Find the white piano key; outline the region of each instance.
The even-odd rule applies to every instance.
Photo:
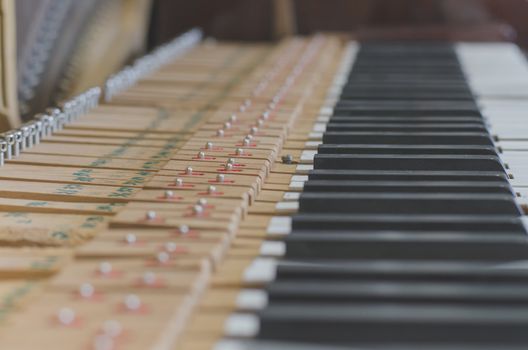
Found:
[[[265,241],[261,244],[260,251],[260,255],[266,257],[282,257],[285,255],[286,251],[286,247],[285,242],[281,241]]]
[[[294,201],[284,201],[282,202],[278,202],[275,207],[276,211],[280,213],[289,214],[297,212],[299,208],[299,203]]]
[[[250,266],[245,269],[243,276],[245,282],[252,283],[266,283],[274,280],[276,276],[277,264],[277,260],[270,258],[256,258],[251,264]]]
[[[308,176],[306,175],[293,175],[291,179],[291,181],[302,182],[308,181]]]
[[[321,109],[319,114],[325,116],[325,115],[327,116],[331,116],[333,113],[333,108],[329,107],[325,107],[321,108]]]
[[[296,168],[296,174],[300,175],[304,175],[308,174],[312,169],[313,171],[313,165],[305,164],[299,164]]]
[[[227,336],[247,338],[252,337],[257,335],[260,327],[259,320],[257,316],[250,314],[235,313],[229,316],[225,323],[224,327],[224,331]]]
[[[262,309],[267,306],[268,302],[268,296],[266,292],[262,290],[258,289],[244,289],[240,291],[236,298],[236,304],[238,308],[246,310],[258,310]]]
[[[304,181],[291,181],[289,185],[289,189],[293,191],[302,191],[304,187]]]
[[[322,144],[322,141],[309,141],[305,142],[305,148],[308,149],[317,149],[320,144]]]
[[[315,132],[321,132],[321,133],[326,131],[326,124],[324,123],[315,123],[312,131]]]
[[[283,199],[285,201],[298,201],[300,197],[301,193],[299,192],[286,192],[285,194],[284,192]]]
[[[323,133],[321,132],[310,132],[308,136],[310,140],[321,140],[323,136]]]
[[[300,158],[300,163],[303,164],[313,164],[313,159],[314,161],[315,154],[317,154],[317,151],[313,150],[304,150],[306,151],[302,151]]]
[[[270,235],[279,235],[277,236],[285,235],[289,234],[291,231],[291,226],[292,222],[291,217],[285,217],[275,216],[277,217],[272,217],[269,224],[268,223],[267,232]]]

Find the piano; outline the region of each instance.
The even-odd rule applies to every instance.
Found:
[[[141,56],[92,87],[55,103],[0,135],[0,345],[1,349],[188,350],[408,350],[521,350],[528,345],[528,195],[526,117],[528,90],[528,63],[521,48],[506,41],[425,40],[327,33],[288,36],[277,42],[239,42],[208,39],[200,28],[191,29]]]

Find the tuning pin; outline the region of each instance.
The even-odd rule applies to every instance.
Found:
[[[186,225],[182,224],[184,225],[180,225],[178,229],[179,233],[183,235],[188,234],[190,231],[190,229],[188,225]]]
[[[6,143],[7,150],[6,151],[6,158],[7,160],[11,160],[12,158],[13,150],[13,146],[15,141],[15,137],[13,133],[10,133],[9,132],[2,134],[3,141],[4,140]]]
[[[99,273],[103,275],[109,275],[113,270],[112,264],[110,262],[104,261],[99,264]]]
[[[174,192],[169,190],[166,190],[164,193],[164,198],[166,199],[170,199],[174,198]]]
[[[208,150],[212,150],[213,148],[213,143],[211,142],[207,142],[205,146],[206,149]]]
[[[125,295],[124,303],[125,307],[130,311],[136,311],[140,309],[142,305],[141,299],[138,296],[134,294],[130,294],[126,296]]]
[[[244,150],[241,148],[237,148],[235,153],[236,153],[237,156],[241,156],[244,155]]]
[[[3,166],[5,162],[6,154],[7,156],[8,145],[6,141],[2,139],[0,139],[0,166]]]
[[[83,283],[79,288],[79,295],[83,298],[89,299],[90,298],[95,294],[95,289],[93,285],[89,283]]]
[[[175,185],[178,187],[182,187],[183,185],[183,179],[181,178],[177,178],[175,181]]]
[[[220,129],[218,129],[216,133],[217,136],[219,137],[223,137],[224,135],[224,130]]]
[[[125,240],[127,244],[132,245],[136,243],[137,243],[137,237],[136,235],[132,233],[128,233],[125,237]]]
[[[71,325],[75,322],[76,316],[75,311],[70,308],[68,308],[64,307],[59,310],[57,314],[57,320],[58,320],[60,324],[67,326]]]
[[[150,220],[148,221],[155,220],[157,217],[157,213],[153,210],[149,210],[148,212],[147,210],[146,216],[146,220]]]
[[[210,194],[211,195],[216,193],[216,187],[212,185],[209,185],[208,188],[208,192],[207,190],[208,194]]]
[[[217,174],[216,179],[217,182],[219,183],[223,183],[225,179],[225,175],[223,174]],[[228,165],[230,164],[226,164],[226,170],[230,170],[231,169],[227,169],[227,165]],[[231,168],[232,170],[232,166],[231,164]]]

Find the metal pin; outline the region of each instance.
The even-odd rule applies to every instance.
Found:
[[[141,300],[137,295],[133,294],[130,294],[125,297],[124,304],[127,309],[131,311],[136,311],[140,309],[142,304]]]
[[[216,187],[212,185],[209,185],[208,188],[208,194],[214,194],[216,191]]]
[[[258,119],[256,123],[258,127],[262,126],[264,123],[265,122],[261,119]]]
[[[101,262],[99,266],[99,272],[104,275],[107,275],[111,273],[113,269],[113,268],[110,262],[104,261],[105,262]]]
[[[34,139],[33,141],[35,145],[38,145],[40,142],[43,130],[43,122],[41,121],[37,121],[34,123],[35,129],[34,135]]]
[[[246,147],[251,145],[251,140],[247,138],[244,138],[243,142],[243,146],[247,146]]]
[[[162,251],[164,252],[159,252],[156,257],[159,263],[164,264],[170,261],[170,255],[166,252]]]
[[[125,238],[126,243],[130,245],[137,243],[137,236],[135,234],[129,233],[128,233]]]
[[[148,211],[147,211],[146,215],[146,219],[149,220],[155,220],[157,216],[157,214],[154,210],[150,210]]]
[[[233,113],[230,117],[230,119],[229,119],[231,123],[233,123],[237,121],[237,116],[234,114]]]
[[[206,149],[209,150],[213,149],[213,143],[211,142],[207,142],[205,146]]]
[[[95,289],[93,285],[89,283],[82,283],[79,289],[79,295],[84,298],[89,298],[93,297],[94,293],[95,293]]]
[[[225,175],[223,174],[217,174],[216,179],[217,182],[222,183],[223,183],[225,179]],[[227,167],[227,163],[226,166],[226,170],[228,170]]]
[[[208,202],[206,198],[200,198],[199,200],[198,198],[197,204],[203,207],[205,207],[206,206]]]
[[[184,235],[189,233],[190,231],[190,229],[188,225],[183,225],[185,224],[181,225],[180,225],[178,229],[180,233]]]
[[[14,134],[15,141],[13,147],[13,153],[14,157],[18,157],[20,154],[20,150],[22,146],[23,137],[23,133],[20,131],[15,131]]]
[[[236,162],[237,161],[233,158],[229,158],[227,161],[228,164],[230,164],[234,165]]]
[[[184,186],[183,185],[183,179],[179,178],[178,177],[175,181],[175,185],[178,187]]]
[[[193,173],[193,168],[189,166],[186,168],[186,175],[192,175]]]
[[[231,128],[231,123],[229,122],[225,122],[223,126],[226,130]]]
[[[19,130],[20,130],[22,138],[21,142],[20,143],[20,150],[23,151],[28,147],[28,143],[30,136],[31,130],[31,126],[28,124],[24,124],[26,125],[21,126]]]
[[[157,279],[155,273],[148,271],[149,272],[145,272],[142,279],[144,284],[149,285],[154,285]]]
[[[227,171],[231,171],[233,168],[233,164],[229,163],[226,163],[224,169]]]
[[[0,166],[3,166],[5,162],[5,158],[8,148],[7,142],[5,140],[1,139],[0,140]]]
[[[223,137],[224,135],[224,130],[220,129],[218,129],[216,135],[219,137]]]
[[[13,146],[15,142],[15,137],[13,133],[8,133],[10,132],[2,134],[4,140],[6,141],[7,145],[6,159],[9,160],[13,159],[12,158],[13,150]]]
[[[197,158],[204,160],[202,159],[205,159],[206,155],[205,152],[201,151],[199,153],[198,151]]]
[[[166,244],[165,242],[164,248],[167,252],[172,253],[174,253],[175,252],[177,248],[177,244],[174,242],[167,242]]]
[[[69,308],[62,308],[58,311],[57,315],[57,318],[59,322],[63,325],[68,326],[72,324],[75,321],[76,317],[74,310],[73,310]]]
[[[105,320],[103,324],[102,329],[105,335],[112,337],[116,337],[120,335],[122,332],[123,328],[120,322],[115,320]]]
[[[237,148],[236,151],[236,155],[239,156],[243,155],[244,154],[244,150],[241,148]]]
[[[203,213],[204,212],[204,208],[201,205],[197,204],[193,206],[193,211],[195,215],[199,215]]]
[[[164,196],[166,199],[170,199],[174,197],[174,192],[169,190],[167,190],[166,192],[165,190]]]
[[[262,113],[261,118],[261,119],[266,120],[269,118],[269,113],[270,115],[269,111],[266,111]]]
[[[252,128],[251,126],[250,132],[253,136],[254,135],[258,132],[258,128],[254,126]]]

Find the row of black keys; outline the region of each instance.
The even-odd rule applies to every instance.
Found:
[[[465,80],[452,48],[445,45],[373,45],[363,46],[327,128],[299,202],[299,213],[292,217],[292,231],[286,238],[286,257],[279,267],[275,281],[268,286],[269,305],[258,314],[261,323],[259,340],[319,344],[323,348],[333,345],[371,349],[496,349],[521,348],[528,343],[528,272],[519,261],[528,260],[526,233],[507,174]]]

